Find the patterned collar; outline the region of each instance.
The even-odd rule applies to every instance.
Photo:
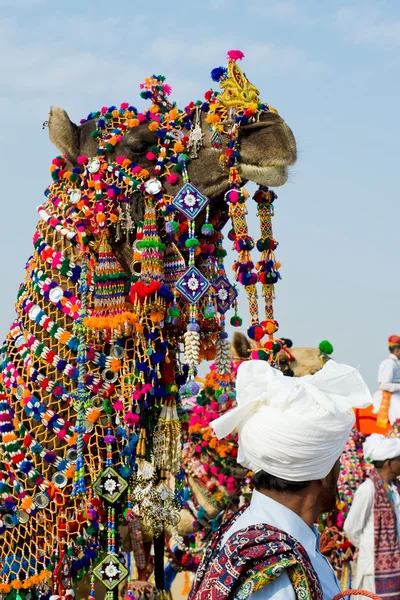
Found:
[[[254,489],[249,509],[252,514],[255,515],[260,522],[268,524],[285,532],[298,541],[305,549],[310,557],[315,557],[319,549],[319,535],[315,526],[312,530],[300,516],[288,508]]]

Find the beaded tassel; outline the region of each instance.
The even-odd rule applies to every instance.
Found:
[[[80,315],[74,328],[78,338],[79,342],[77,357],[78,371],[78,388],[75,398],[77,410],[77,416],[75,430],[77,437],[77,455],[72,496],[77,496],[86,492],[85,477],[85,469],[83,453],[84,443],[84,435],[86,431],[85,425],[87,410],[91,404],[90,401],[90,393],[87,389],[85,383],[85,364],[87,360],[87,356],[86,349],[87,345],[86,338],[86,328],[83,323],[87,313],[87,293],[89,289],[87,281],[87,264],[85,258],[82,263],[80,285],[81,299],[81,304]]]
[[[161,241],[159,236],[156,218],[156,213],[153,201],[150,197],[145,197],[145,210],[143,230],[143,237],[138,243],[138,248],[142,253],[141,258],[142,262],[141,267],[141,273],[140,280],[147,284],[153,281],[162,281],[164,273],[164,255],[166,246]]]
[[[111,333],[118,336],[128,334],[130,330],[129,325],[130,314],[127,310],[125,287],[126,274],[113,252],[109,242],[109,232],[104,230],[101,240],[98,252],[98,259],[96,263],[95,272],[93,279],[95,288],[94,291],[94,306],[90,317],[85,320],[85,325],[91,329]]]
[[[154,434],[153,441],[153,446],[154,466],[167,471],[174,475],[180,472],[181,464],[181,453],[180,430],[180,424],[175,401],[174,399],[170,404],[163,405]]]

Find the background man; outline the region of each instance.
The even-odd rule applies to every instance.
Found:
[[[388,341],[390,356],[382,361],[379,367],[378,377],[379,389],[374,396],[374,412],[378,413],[377,424],[379,427],[386,428],[389,420],[392,425],[398,419],[400,419],[400,336],[391,336]]]
[[[400,504],[400,498],[395,481],[400,474],[400,438],[388,438],[379,434],[372,434],[363,445],[364,456],[373,462],[370,478],[363,482],[356,492],[348,515],[344,525],[344,531],[351,543],[359,549],[355,582],[355,587],[378,593],[384,599],[400,600],[400,548],[399,544]]]

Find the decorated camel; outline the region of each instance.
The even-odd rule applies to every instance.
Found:
[[[236,291],[225,275],[222,228],[229,217],[233,227],[230,235],[238,255],[235,265],[236,278],[247,292],[251,321],[248,333],[256,343],[260,357],[275,364],[280,345],[273,338],[278,326],[272,311],[273,285],[280,278],[270,220],[276,195],[266,187],[285,184],[289,165],[296,161],[296,144],[291,131],[275,109],[260,101],[258,92],[238,67],[242,52],[230,51],[227,66],[214,69],[211,76],[221,86],[221,92],[208,91],[203,100],[180,110],[169,99],[170,88],[161,76],[151,76],[142,86],[141,96],[151,104],[141,112],[128,103],[103,108],[75,125],[63,109],[52,108],[48,123],[50,139],[62,153],[51,164],[52,182],[46,190],[23,283],[18,292],[15,318],[1,350],[0,437],[0,549],[1,573],[0,592],[5,598],[25,600],[27,594],[54,599],[73,597],[76,584],[86,573],[90,578],[90,598],[100,582],[110,599],[132,572],[119,533],[120,526],[140,521],[140,529],[152,531],[156,587],[164,590],[163,558],[164,532],[178,525],[183,489],[181,462],[180,395],[197,394],[196,367],[201,358],[216,355],[218,376],[223,378],[230,369],[228,345],[224,328],[226,311],[236,302]],[[261,227],[257,248],[261,259],[253,264],[250,253],[255,244],[248,232],[246,221],[247,194],[241,186],[249,180],[260,186],[255,195]],[[258,316],[257,287],[260,283],[266,318]]]

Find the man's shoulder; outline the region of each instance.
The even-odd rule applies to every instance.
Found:
[[[367,478],[357,489],[355,493],[359,496],[363,496],[365,497],[372,496],[374,495],[375,487],[373,481],[369,478]]]

